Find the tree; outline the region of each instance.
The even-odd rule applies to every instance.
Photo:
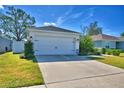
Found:
[[[0,16],[0,29],[2,29],[3,33],[8,37],[15,39],[16,41],[20,41],[28,36],[27,35],[26,29],[29,27],[33,26],[35,22],[35,18],[33,17],[32,17],[24,11],[20,9],[17,9],[13,7],[8,7],[8,9],[5,14],[1,13]]]
[[[94,47],[93,42],[90,36],[86,35],[87,36],[80,36],[80,44],[79,49],[80,47],[79,51],[80,49],[80,54],[86,55],[91,52],[93,51]]]
[[[82,32],[84,32],[88,35],[95,35],[102,34],[102,28],[100,27],[98,27],[98,22],[96,21],[92,23],[91,22],[89,26],[84,27],[84,30],[86,30]]]
[[[124,33],[123,31],[120,35],[120,36],[124,37]]]
[[[84,35],[82,36],[86,35],[87,26],[85,26],[81,25],[80,27],[82,32],[81,35]]]
[[[33,44],[29,39],[24,45],[24,56],[28,59],[30,59],[34,57]]]

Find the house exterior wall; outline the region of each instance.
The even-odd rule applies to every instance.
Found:
[[[12,49],[13,53],[20,53],[24,51],[24,41],[13,41],[12,45]]]
[[[74,48],[73,52],[74,51],[73,55],[74,54],[75,55],[79,53],[79,34],[77,33],[64,32],[56,31],[48,31],[36,30],[32,29],[28,32],[30,32],[29,35],[30,36],[32,37],[32,40],[34,44],[36,43],[37,39],[37,37],[45,37],[40,40],[42,40],[43,41],[43,40],[44,39],[44,41],[46,41],[46,42],[43,42],[41,42],[45,45],[48,45],[47,42],[47,40],[49,43],[50,40],[47,39],[51,39],[50,38],[52,39],[52,37],[57,39],[53,39],[54,41],[55,42],[51,41],[51,43],[53,44],[54,47],[54,44],[60,44],[58,45],[62,46],[59,41],[61,40],[62,43],[63,41],[63,47],[65,46],[66,49],[67,48],[66,45],[67,43],[68,44],[66,41],[71,42],[71,39],[74,44],[72,45],[67,45],[69,46],[73,46]],[[64,49],[64,48],[60,47],[62,48],[60,49],[63,49],[63,50],[58,50],[63,54],[64,54]],[[65,42],[66,43],[64,46],[64,41],[62,40],[65,40]],[[65,54],[68,52],[66,51],[65,50],[66,53]],[[48,48],[47,48],[48,50],[50,49]],[[56,52],[55,54],[57,54]],[[69,40],[70,38],[70,41]]]
[[[118,49],[122,49],[124,52],[124,41],[119,41],[121,42],[117,42],[117,47]]]
[[[10,40],[3,38],[0,37],[0,53],[3,52],[7,51],[6,50],[6,48],[7,46],[7,50],[10,51],[11,51],[11,44],[12,44],[11,40]]]
[[[94,46],[97,48],[102,48],[103,46],[102,45],[102,41],[98,40],[100,41],[94,41]]]
[[[103,48],[107,48],[108,45],[109,47],[110,48],[116,48],[116,41],[102,41],[102,44]]]
[[[110,48],[116,48],[116,41],[112,41],[102,40],[97,40],[99,41],[94,41],[94,46],[97,48],[107,48],[108,45],[109,47]]]

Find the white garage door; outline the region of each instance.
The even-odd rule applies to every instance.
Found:
[[[34,42],[34,47],[35,55],[70,55],[75,54],[75,46],[74,48],[75,44],[74,39],[72,38],[58,37],[46,37],[40,36],[42,37],[36,37],[36,40]]]

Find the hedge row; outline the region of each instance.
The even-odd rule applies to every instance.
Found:
[[[101,49],[102,54],[106,54],[111,55],[119,56],[122,51],[121,49],[112,49],[108,48],[110,49],[104,48]]]

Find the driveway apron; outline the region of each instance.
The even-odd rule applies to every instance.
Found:
[[[124,87],[124,70],[119,68],[108,65],[98,62],[94,60],[89,60],[85,58],[81,59],[77,57],[74,58],[74,55],[72,59],[72,57],[65,56],[64,58],[63,56],[63,62],[60,58],[60,61],[57,56],[57,60],[55,62],[53,61],[48,61],[50,60],[49,58],[47,63],[47,56],[45,61],[40,62],[40,61],[38,58],[39,62],[38,63],[43,75],[45,81],[46,87],[51,87],[68,88],[66,87],[74,88],[79,87],[77,88],[88,87],[120,87]],[[42,55],[41,58],[42,60]],[[54,55],[54,57],[53,60],[55,57]],[[65,58],[66,57],[68,58]],[[68,60],[65,60],[66,59]],[[78,59],[80,60],[77,60]],[[72,61],[73,60],[75,61]]]

